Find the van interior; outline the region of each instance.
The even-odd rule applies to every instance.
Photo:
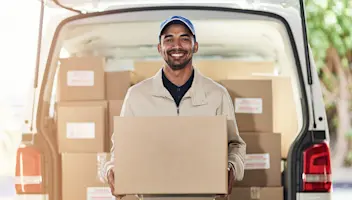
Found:
[[[163,65],[163,59],[157,50],[159,26],[162,20],[167,18],[173,12],[157,11],[143,14],[143,20],[127,13],[96,16],[69,21],[59,28],[52,45],[47,65],[48,75],[45,83],[44,102],[49,105],[46,116],[53,120],[50,135],[58,161],[53,164],[59,172],[56,177],[47,170],[42,175],[50,177],[42,179],[46,187],[41,187],[40,192],[62,196],[62,200],[85,199],[90,195],[97,194],[97,188],[109,187],[97,180],[96,162],[100,167],[109,157],[109,149],[111,145],[111,116],[118,115],[126,92],[129,87],[153,76]],[[177,11],[177,15],[183,15],[190,18],[195,27],[199,50],[194,56],[194,67],[203,74],[227,88],[236,107],[235,98],[244,98],[261,99],[257,106],[260,111],[251,113],[236,112],[240,134],[246,142],[248,154],[270,153],[270,167],[259,170],[250,170],[250,166],[245,180],[239,184],[239,188],[249,188],[257,183],[259,187],[267,187],[269,192],[282,187],[281,173],[284,169],[284,165],[290,146],[300,132],[303,124],[301,97],[301,88],[292,42],[284,24],[273,18],[242,13],[234,14],[213,11],[213,16],[209,10],[206,15],[211,17],[204,18],[201,11]],[[98,136],[86,143],[82,142],[84,137],[69,142],[64,133],[68,126],[63,125],[70,120],[80,122],[89,119],[102,124],[95,126],[104,135]],[[80,91],[64,86],[67,82],[67,72],[76,68],[80,70],[93,70],[95,84],[94,89]],[[276,133],[280,135],[279,140],[270,137],[246,135],[247,131],[255,135]],[[53,186],[50,179],[60,177],[59,185]],[[44,169],[50,169],[49,163],[42,163]],[[62,192],[56,193],[52,187],[60,188]],[[18,186],[18,192],[29,192]],[[89,74],[80,74],[88,80]],[[274,146],[278,147],[280,152],[276,152]],[[254,181],[254,177],[264,180]],[[73,176],[82,178],[71,179]]]

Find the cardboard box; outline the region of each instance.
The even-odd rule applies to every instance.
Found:
[[[274,74],[275,66],[273,62],[257,61],[247,62],[249,61],[229,60],[196,60],[194,66],[204,75],[216,81],[224,80],[228,79],[232,79],[238,76],[251,76],[257,74]]]
[[[222,116],[210,117],[183,117],[164,116],[160,117],[114,117],[115,149],[115,185],[117,194],[146,194],[150,195],[163,194],[226,194],[228,187],[228,157],[227,122],[226,117]]]
[[[299,102],[299,97],[295,97],[293,88],[290,77],[257,77],[263,79],[265,78],[273,80],[273,114],[274,123],[273,121],[274,130],[273,132],[281,133],[281,141],[282,145],[281,150],[281,154],[282,158],[287,158],[288,152],[291,145],[296,138],[299,133],[299,129],[300,125],[297,111],[298,105],[302,102]],[[298,91],[296,93],[298,96]]]
[[[108,106],[108,101],[65,101],[63,102],[59,102],[55,105],[57,105],[57,107],[63,106],[72,107],[79,107],[84,106],[82,107],[91,106],[91,107],[102,106],[104,109],[104,113],[105,131],[106,135],[109,135],[106,137],[105,138],[106,141],[110,135],[108,134],[107,133],[109,126],[109,120],[108,115],[109,111]],[[105,151],[108,152],[110,151],[110,139],[104,144],[105,148]]]
[[[277,133],[240,133],[240,135],[247,145],[245,165],[244,179],[241,181],[235,182],[235,187],[277,187],[281,186],[281,134]]]
[[[60,59],[60,66],[58,80],[58,86],[57,101],[71,101],[78,100],[76,101],[93,100],[105,100],[105,75],[104,71],[105,59],[104,57],[92,57],[75,57]]]
[[[164,61],[162,60],[151,61],[139,60],[135,60],[133,66],[134,64],[134,69],[132,79],[132,83],[135,84],[137,83],[153,76],[163,67],[164,63]]]
[[[105,199],[113,199],[109,185],[102,183],[100,179],[98,174],[105,161],[109,159],[108,153],[62,153],[62,194],[63,200],[82,200]],[[133,200],[137,200],[137,198],[133,196],[129,196],[125,199]]]
[[[272,80],[264,80],[242,79],[237,80],[233,80],[223,80],[219,82],[225,87],[226,87],[233,101],[234,105],[236,119],[239,131],[242,132],[273,132],[273,101]]]
[[[106,108],[103,106],[85,106],[58,106],[58,147],[60,153],[69,152],[69,153],[94,152],[104,152],[106,142],[105,138],[106,114]]]
[[[121,109],[123,104],[123,100],[113,100],[109,101],[109,119],[108,136],[108,146],[110,150],[112,146],[111,138],[113,133],[114,121],[114,116],[120,116]]]
[[[229,200],[283,200],[284,198],[283,188],[281,187],[244,187],[242,188],[233,188]],[[222,198],[218,200],[224,200],[226,199]]]
[[[282,142],[281,154],[282,158],[286,158],[290,147],[292,143],[298,135],[299,131],[300,124],[298,114],[299,96],[295,96],[300,92],[294,90],[295,88],[291,78],[286,76],[261,76],[256,76],[248,77],[237,77],[236,80],[249,80],[247,79],[256,80],[272,80],[272,89],[273,99],[272,97],[273,105],[273,132],[281,133],[281,144]]]
[[[204,75],[216,81],[219,81],[225,79],[231,79],[238,76],[250,76],[256,74],[273,74],[275,70],[275,66],[273,62],[250,62],[246,61],[226,60],[194,60],[193,62],[195,67]],[[140,81],[154,76],[157,72],[163,66],[164,62],[163,60],[158,60],[148,61],[143,60],[139,61],[134,61],[134,70],[135,76],[133,80],[134,83],[140,82]]]
[[[118,71],[114,72],[106,72],[106,95],[107,95],[106,99],[109,100],[124,100],[126,94],[128,90],[131,85],[132,80],[131,79],[131,72],[129,71]]]

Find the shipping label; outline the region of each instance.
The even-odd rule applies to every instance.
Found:
[[[256,114],[260,114],[263,112],[262,99],[260,98],[235,98],[234,102],[235,112],[236,113],[241,113]]]
[[[264,169],[269,169],[270,167],[270,154],[268,153],[265,153],[261,154],[247,154],[245,158],[245,170],[249,170]]]
[[[69,139],[94,139],[95,137],[95,123],[93,122],[70,122],[66,124],[66,137]]]
[[[85,200],[115,200],[115,197],[113,196],[109,187],[87,187],[87,199]]]
[[[78,70],[76,71],[68,71],[67,74],[67,86],[94,86],[94,71],[90,71]]]

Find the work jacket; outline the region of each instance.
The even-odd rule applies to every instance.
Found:
[[[229,94],[225,87],[214,81],[204,76],[196,69],[194,69],[194,79],[191,87],[185,94],[180,103],[178,108],[168,90],[164,87],[162,79],[162,68],[154,76],[130,87],[125,97],[120,116],[215,116],[220,115],[227,116],[228,122],[228,139],[229,143],[228,154],[228,158],[229,166],[234,168],[235,180],[239,181],[243,179],[244,173],[244,162],[246,151],[246,144],[239,135],[235,117],[233,103]],[[114,164],[114,134],[112,137],[111,160],[106,162],[101,173],[102,178],[107,182],[107,174]]]

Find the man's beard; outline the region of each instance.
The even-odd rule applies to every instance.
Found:
[[[180,70],[184,68],[189,64],[192,59],[192,58],[193,57],[189,58],[183,62],[179,64],[176,64],[172,62],[172,58],[167,60],[164,61],[168,64],[168,65],[173,71]],[[173,51],[169,51],[166,55],[171,57],[171,55],[169,54],[173,53]],[[183,52],[186,56],[188,53],[187,51],[182,51],[182,54]]]
[[[174,71],[180,70],[186,67],[187,65],[188,64],[189,64],[192,58],[188,58],[190,59],[185,60],[185,62],[178,64],[171,63],[173,62],[169,60],[166,60],[166,62],[170,68]]]

